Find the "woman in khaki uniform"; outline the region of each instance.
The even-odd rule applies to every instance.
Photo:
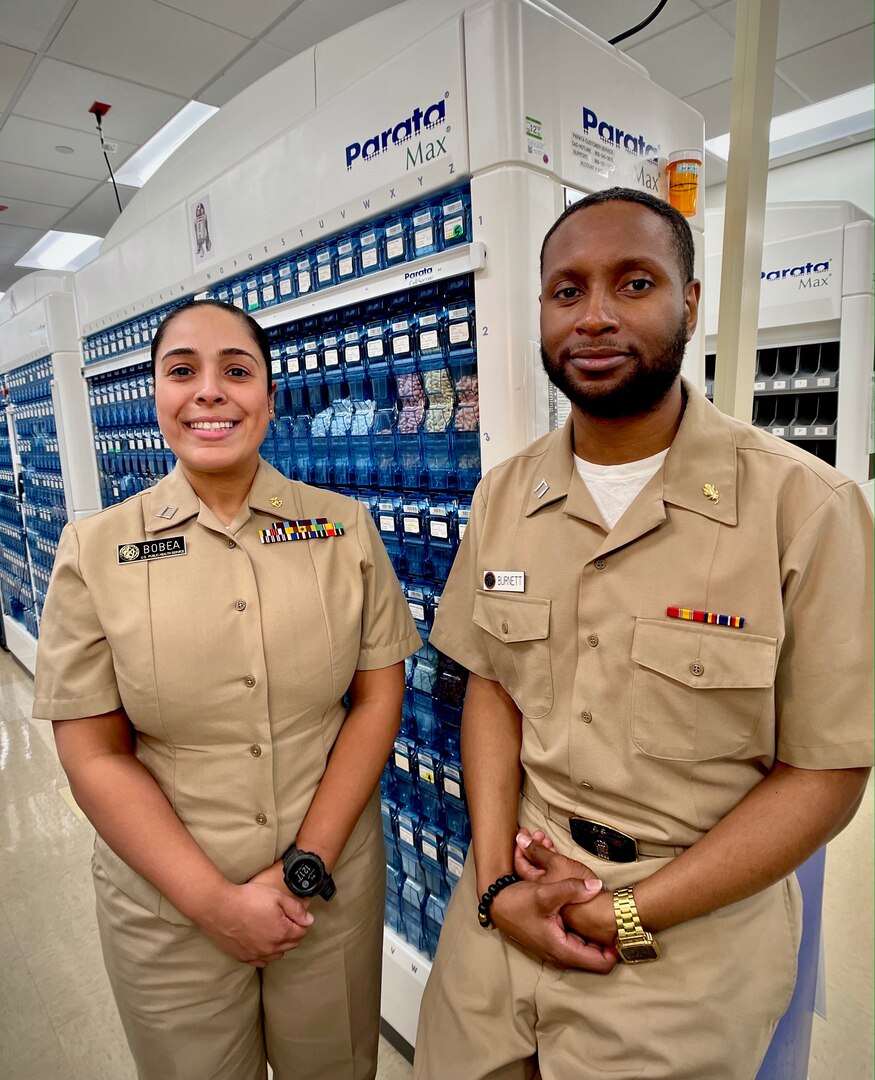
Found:
[[[179,461],[174,471],[153,488],[64,530],[43,615],[33,714],[53,721],[58,750],[76,799],[97,830],[93,864],[103,955],[141,1080],[257,1080],[270,1061],[276,1080],[355,1080],[375,1076],[378,1035],[384,856],[376,787],[399,724],[404,660],[420,643],[394,574],[367,512],[356,501],[289,481],[258,457],[274,406],[265,335],[254,321],[228,305],[207,301],[183,306],[164,321],[152,345],[158,424]]]

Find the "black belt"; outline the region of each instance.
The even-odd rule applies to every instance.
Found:
[[[678,846],[638,841],[628,834],[596,820],[568,816],[543,801],[531,783],[526,780],[522,795],[551,820],[569,832],[573,841],[593,856],[602,860],[620,863],[636,862],[640,856],[651,857],[669,857],[679,855],[686,849],[682,846]]]

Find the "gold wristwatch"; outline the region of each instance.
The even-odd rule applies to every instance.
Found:
[[[661,950],[654,936],[642,927],[633,894],[632,886],[617,890],[613,895],[613,903],[617,926],[617,948],[622,960],[627,963],[643,963],[659,959]]]

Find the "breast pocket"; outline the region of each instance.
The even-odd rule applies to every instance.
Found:
[[[775,676],[777,640],[769,637],[731,634],[718,627],[694,628],[638,618],[634,632],[631,657],[635,665],[631,709],[631,731],[634,744],[649,757],[699,762],[740,752],[754,734]]]
[[[526,717],[541,718],[551,710],[553,702],[553,685],[549,641],[551,600],[543,598],[501,595],[478,591],[475,597],[473,621],[486,632],[486,643],[490,660],[499,681]]]

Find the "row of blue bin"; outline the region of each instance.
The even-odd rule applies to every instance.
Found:
[[[422,204],[382,218],[350,232],[286,255],[197,294],[197,298],[216,298],[252,313],[398,265],[471,241],[470,193],[466,188],[451,192]],[[86,364],[95,362],[148,347],[161,320],[184,300],[180,300],[84,338],[82,348]]]
[[[51,356],[46,356],[5,373],[3,381],[8,400],[18,406],[51,397],[52,361]]]

